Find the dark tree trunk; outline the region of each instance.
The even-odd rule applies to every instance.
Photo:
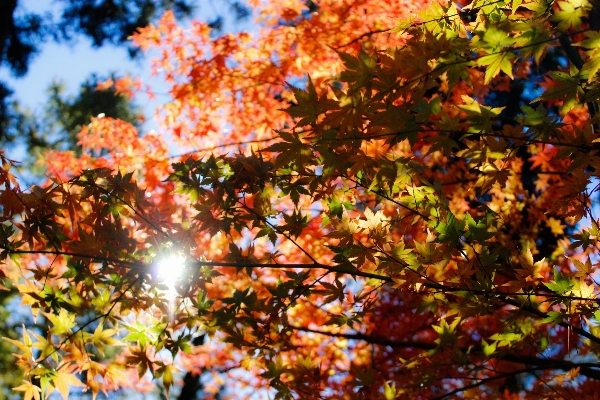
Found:
[[[197,375],[190,372],[187,372],[183,380],[183,385],[180,393],[177,400],[196,400],[199,391],[203,390],[203,385],[200,380],[201,375]],[[192,344],[196,346],[203,345],[205,338],[204,334],[193,339]]]

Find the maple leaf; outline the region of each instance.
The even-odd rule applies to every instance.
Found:
[[[446,156],[452,155],[454,149],[458,149],[458,145],[455,141],[451,139],[446,135],[439,135],[432,138],[426,138],[426,141],[433,143],[429,150],[428,149],[428,154],[441,149]]]
[[[577,103],[578,97],[583,97],[584,93],[580,83],[579,74],[574,74],[575,76],[559,71],[554,71],[549,74],[549,78],[546,82],[547,89],[542,95],[533,100],[533,102],[544,100],[563,99],[563,105],[562,109],[564,113],[570,111]]]
[[[516,45],[522,48],[522,57],[525,59],[529,59],[532,55],[538,66],[544,55],[551,46],[551,32],[542,25],[533,27],[533,29],[526,29],[532,27],[530,25],[524,28],[520,33],[515,36],[515,45]],[[517,2],[513,2],[513,7],[517,6]],[[526,7],[533,3],[529,3]]]
[[[432,325],[433,330],[437,333],[439,337],[434,341],[440,346],[444,346],[451,345],[455,342],[457,338],[455,332],[460,323],[460,319],[456,318],[449,325],[445,319],[440,320],[439,325]]]
[[[570,0],[568,1],[559,1],[558,4],[560,10],[554,13],[550,20],[558,23],[557,28],[562,31],[566,31],[572,27],[576,29],[580,28],[582,19],[587,15],[591,6],[587,0]]]
[[[162,377],[162,381],[166,391],[167,399],[171,387],[174,383],[174,373],[181,371],[173,364],[167,364],[158,369],[155,373],[155,377],[159,378]]]
[[[309,157],[312,156],[312,151],[310,147],[302,142],[299,137],[285,132],[280,132],[280,137],[285,141],[276,143],[268,147],[265,151],[274,152],[278,152],[280,153],[275,160],[274,165],[277,168],[291,164],[301,167],[305,165]]]
[[[47,339],[39,335],[34,333],[34,335],[37,340],[32,347],[41,350],[38,356],[38,360],[44,360],[48,358],[48,357],[52,357],[53,360],[58,361],[58,355],[56,352],[56,346],[53,342],[51,338]]]
[[[50,313],[43,313],[46,318],[52,323],[52,327],[49,331],[53,334],[59,335],[71,333],[72,332],[72,328],[76,325],[75,321],[76,315],[69,313],[66,309],[62,308],[57,315]]]
[[[487,131],[491,130],[493,119],[500,114],[504,107],[491,107],[479,104],[476,100],[465,95],[460,96],[464,104],[457,107],[464,111],[468,116],[471,122],[471,128],[473,131],[482,130]]]
[[[488,343],[484,340],[482,338],[482,348],[484,355],[489,357],[490,356],[496,351],[497,345],[498,342]]]
[[[294,94],[297,104],[289,107],[285,111],[293,117],[301,118],[298,122],[299,127],[300,126],[312,124],[317,122],[317,118],[323,111],[319,105],[319,99],[314,85],[312,80],[309,75],[308,80],[308,87],[306,91],[296,88],[292,85],[288,85]]]
[[[371,209],[367,208],[364,213],[365,219],[358,220],[358,226],[364,229],[368,232],[374,230],[382,229],[387,219],[381,210],[374,213]]]
[[[584,34],[589,38],[578,43],[574,43],[574,46],[579,46],[590,49],[592,49],[586,53],[589,55],[589,59],[585,61],[585,62],[581,70],[581,74],[588,73],[588,83],[593,83],[596,74],[600,68],[600,54],[598,54],[598,49],[600,45],[600,34],[597,32],[591,31]]]
[[[0,193],[0,202],[3,206],[3,210],[7,216],[17,215],[24,211],[25,207],[22,201],[16,193],[12,190],[2,190]]]
[[[119,340],[114,338],[115,335],[117,335],[118,331],[117,329],[103,329],[103,323],[99,323],[92,337],[92,343],[102,356],[103,354],[103,350],[105,345],[112,346],[123,345]]]
[[[510,77],[513,78],[513,68],[514,60],[518,57],[512,53],[503,52],[499,52],[499,53],[487,55],[482,57],[477,60],[477,65],[486,66],[485,79],[485,83],[488,83],[502,71]]]
[[[12,339],[11,338],[3,337],[3,341],[4,340],[13,344],[20,350],[20,354],[15,354],[18,360],[16,365],[21,368],[27,372],[27,373],[31,371],[36,365],[33,354],[33,343],[24,325],[23,324],[22,330],[23,328],[22,339],[21,341]]]
[[[572,261],[577,271],[574,275],[575,277],[586,278],[592,275],[595,270],[595,266],[596,265],[592,266],[591,259],[588,257],[585,263],[584,263],[577,259],[572,257],[566,257]]]
[[[557,269],[555,267],[554,274],[554,282],[545,283],[545,286],[554,292],[561,295],[571,291],[574,285],[573,281],[571,280],[569,276],[562,273]]]
[[[40,400],[41,396],[41,390],[39,387],[28,381],[23,381],[23,384],[14,388],[12,390],[23,392],[23,400]]]
[[[483,242],[490,238],[494,236],[494,233],[490,231],[490,226],[492,225],[494,217],[494,213],[490,210],[486,209],[485,217],[481,218],[473,218],[468,212],[465,216],[466,224],[467,222],[468,231],[466,235],[469,239],[480,241],[478,242]]]
[[[308,223],[308,216],[304,215],[300,212],[299,213],[295,209],[291,215],[283,214],[283,218],[285,223],[278,228],[285,232],[288,232],[290,236],[294,237],[300,235],[306,227]]]
[[[486,175],[481,176],[477,181],[476,185],[480,187],[482,193],[486,193],[494,184],[498,183],[502,187],[504,187],[512,172],[508,169],[499,169],[492,163],[490,163],[485,166],[481,167],[486,173]]]
[[[524,253],[519,258],[521,269],[515,270],[517,273],[520,279],[524,280],[537,279],[543,278],[541,271],[544,265],[544,259],[534,262],[533,256],[530,248],[528,246]]]
[[[349,83],[352,89],[356,89],[361,88],[371,83],[377,65],[375,57],[369,56],[368,54],[361,50],[357,58],[347,53],[336,51],[342,60],[346,68],[338,77],[338,80]]]
[[[341,223],[338,229],[340,231],[346,235],[351,235],[357,232],[360,222],[360,220],[358,224],[355,220],[351,219],[348,212],[344,208],[342,215]]]
[[[64,400],[68,400],[69,395],[70,391],[70,386],[85,387],[85,386],[73,373],[61,370],[58,370],[52,380],[55,387],[59,392]]]
[[[365,220],[359,219],[357,222],[358,227],[363,229],[365,233],[369,235],[376,243],[381,244],[388,241],[389,227],[388,219],[381,210],[374,213],[368,208],[364,211]]]
[[[450,213],[448,216],[447,221],[441,221],[437,224],[435,228],[438,233],[440,233],[438,240],[441,243],[449,243],[451,247],[457,246],[461,236],[465,233],[465,229],[466,220],[458,221],[454,214]]]
[[[578,296],[587,299],[594,300],[598,297],[595,296],[595,284],[588,284],[582,279],[577,281],[574,287],[573,292]]]

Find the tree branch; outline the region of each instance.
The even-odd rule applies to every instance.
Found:
[[[534,372],[538,370],[542,370],[546,368],[534,367],[533,368],[529,368],[510,372],[501,374],[494,376],[482,379],[476,382],[456,389],[443,395],[434,398],[433,400],[440,400],[465,391],[469,389],[478,387],[479,386],[492,381],[511,377],[525,373]]]
[[[494,297],[498,300],[543,319],[547,318],[548,314],[534,307],[512,297],[526,297],[529,299],[533,296],[538,296],[568,300],[600,302],[599,298],[587,298],[572,296],[559,295],[551,293],[531,293],[497,292],[449,286],[439,283],[429,281],[421,284],[425,287],[443,292],[458,293],[467,293],[488,298]],[[211,267],[260,268],[283,269],[299,268],[304,269],[321,269],[331,272],[379,280],[389,283],[395,282],[391,277],[362,271],[342,266],[333,266],[316,263],[306,264],[274,264],[197,261],[189,264],[193,267],[207,266]],[[139,262],[123,261],[105,257],[47,250],[12,250],[3,248],[8,254],[49,254],[87,258],[114,263],[122,263],[133,269],[138,268],[150,273],[150,265]],[[563,321],[556,324],[582,336],[597,344],[600,344],[600,338],[580,328]]]
[[[535,366],[534,370],[541,370],[558,369],[568,371],[574,368],[580,368],[580,374],[592,379],[600,380],[600,365],[592,362],[580,363],[564,360],[540,358],[509,353],[498,352],[488,357],[497,359],[526,365]],[[426,350],[432,350],[440,347],[433,343],[417,341],[398,341],[386,338],[368,335],[361,333],[335,333],[290,325],[291,329],[298,331],[313,333],[336,338],[342,338],[350,340],[357,340],[366,342],[372,344],[402,349],[408,348]],[[459,348],[460,351],[466,354],[474,354],[479,355],[483,358],[488,358],[483,355],[480,348],[468,347],[470,348]],[[496,377],[493,379],[500,379]]]

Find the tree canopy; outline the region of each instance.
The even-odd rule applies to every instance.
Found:
[[[66,399],[77,386],[96,394],[122,388],[151,391],[153,383],[169,391],[185,373],[201,376],[204,392],[244,398],[250,393],[279,398],[521,398],[592,398],[600,387],[598,281],[600,221],[596,204],[599,190],[600,6],[595,0],[477,0],[471,3],[377,1],[304,2],[297,0],[249,1],[260,30],[212,36],[209,24],[196,21],[183,30],[169,12],[156,24],[138,30],[132,41],[143,50],[157,49],[153,72],[162,77],[170,98],[155,114],[160,128],[141,136],[132,124],[110,117],[95,116],[77,135],[83,152],[49,151],[43,161],[50,181],[24,189],[11,174],[13,162],[1,153],[0,185],[0,267],[6,289],[17,289],[34,316],[44,315],[50,323],[47,330],[23,329],[21,339],[9,339],[26,380],[15,389],[36,400],[57,391]],[[153,95],[148,83],[130,77],[103,84],[126,96]]]

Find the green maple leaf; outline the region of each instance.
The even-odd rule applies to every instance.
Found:
[[[123,338],[124,341],[137,342],[142,346],[145,346],[154,339],[149,333],[149,328],[145,325],[138,321],[137,321],[135,326],[131,325],[125,326],[127,330],[131,332],[127,336]]]
[[[554,282],[544,283],[547,288],[560,295],[563,295],[568,292],[573,288],[574,284],[568,275],[564,275],[557,269],[555,269],[554,274]]]
[[[578,97],[582,97],[585,95],[579,78],[578,73],[574,76],[558,71],[549,72],[549,78],[553,81],[553,85],[546,90],[542,95],[532,101],[535,102],[545,100],[563,99],[563,113],[567,112],[577,105],[578,101]]]
[[[485,356],[488,357],[492,355],[496,350],[497,344],[497,342],[493,342],[488,344],[485,340],[482,339],[482,350]]]
[[[92,343],[101,355],[104,355],[103,350],[104,346],[108,346],[121,345],[120,341],[113,337],[118,333],[118,329],[103,329],[103,323],[100,323],[96,329],[92,337]]]
[[[582,74],[588,74],[588,83],[592,83],[596,78],[596,74],[600,68],[600,51],[596,51],[597,54],[593,57],[586,61],[581,70]]]
[[[432,325],[432,327],[439,336],[435,341],[438,345],[442,346],[451,344],[455,343],[457,339],[457,335],[456,328],[460,322],[460,318],[455,318],[451,324],[448,324],[445,319],[441,319],[439,325]]]
[[[557,28],[563,32],[572,27],[578,30],[581,26],[582,18],[586,17],[591,7],[590,3],[586,0],[571,0],[567,1],[559,1],[558,3],[560,10],[555,12],[550,19],[550,21],[558,23]]]
[[[332,195],[331,198],[330,202],[328,204],[329,209],[331,214],[336,217],[341,219],[344,211],[344,207],[342,203],[341,203],[336,195]]]
[[[491,107],[480,104],[474,99],[466,95],[461,96],[464,104],[456,106],[467,114],[470,125],[469,131],[474,132],[487,131],[491,130],[497,116],[499,116],[502,111],[505,107]]]
[[[553,46],[553,32],[544,24],[528,20],[526,21],[518,22],[513,25],[513,30],[522,31],[514,37],[514,46],[519,47],[519,57],[524,60],[533,57],[538,66],[542,57],[549,47]]]
[[[286,368],[283,363],[283,359],[280,357],[276,357],[275,362],[271,361],[267,361],[266,364],[267,370],[261,376],[266,378],[279,379],[282,373],[286,372]]]
[[[593,31],[584,32],[588,39],[582,41],[578,43],[574,43],[573,46],[583,47],[589,49],[596,49],[600,47],[600,32],[594,31]]]
[[[507,32],[495,26],[491,25],[485,31],[482,38],[482,42],[476,42],[476,45],[484,47],[494,52],[507,47],[513,44],[514,38],[510,36]]]
[[[174,383],[174,373],[180,372],[176,366],[172,364],[163,365],[155,371],[155,378],[159,378],[162,377],[163,384],[165,388],[167,396],[168,396],[170,388]]]
[[[514,77],[512,72],[514,61],[517,57],[514,53],[502,51],[498,53],[487,55],[480,58],[476,61],[478,66],[486,66],[485,75],[485,84],[487,84],[502,71],[512,78]]]
[[[435,227],[436,231],[440,233],[438,238],[438,242],[443,243],[450,243],[450,246],[453,247],[457,245],[459,241],[461,236],[465,233],[465,229],[466,220],[459,221],[451,212],[449,214],[446,222],[442,221]]]
[[[514,343],[519,342],[523,339],[523,333],[505,332],[503,333],[498,333],[491,336],[490,339],[497,341],[497,346],[505,346],[510,345]]]
[[[537,19],[547,14],[552,8],[553,0],[541,0],[523,4],[521,6],[534,12],[532,19]]]
[[[555,323],[557,324],[562,322],[565,318],[565,314],[564,312],[556,311],[550,311],[546,313],[547,317],[540,321],[539,320],[539,324],[546,323]]]
[[[468,227],[468,231],[465,236],[472,240],[475,240],[481,243],[494,236],[494,232],[490,232],[490,225],[492,224],[494,216],[490,213],[486,213],[486,217],[474,219],[469,213],[465,213],[465,218]]]
[[[521,106],[524,116],[517,117],[517,121],[522,123],[528,126],[537,125],[550,122],[547,120],[548,116],[547,110],[540,104],[536,109],[525,105]]]

